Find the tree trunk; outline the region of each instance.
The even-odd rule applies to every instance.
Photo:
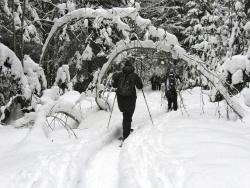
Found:
[[[24,0],[23,3],[23,11],[22,18],[21,22],[22,20],[21,25],[22,28],[21,33],[21,60],[22,66],[24,66],[23,59],[24,53],[23,55],[24,47],[24,42],[23,38],[24,30],[24,22],[25,14],[26,4],[26,0]]]
[[[14,5],[14,0],[12,0],[12,13],[13,21],[12,19],[13,25],[13,50],[15,54],[16,52],[16,34],[15,29],[14,14],[14,7],[15,3]]]

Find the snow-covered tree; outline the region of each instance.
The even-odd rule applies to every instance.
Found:
[[[146,26],[150,21],[144,22],[145,19],[136,14],[137,8],[128,7],[123,9],[122,8],[104,9],[101,8],[97,9],[84,8],[73,11],[55,21],[55,23],[51,31],[52,34],[47,38],[42,55],[41,60],[45,67],[47,75],[50,75],[48,79],[49,86],[54,82],[53,74],[60,65],[65,64],[70,64],[70,72],[77,89],[80,84],[85,88],[78,90],[83,92],[87,85],[85,81],[89,82],[94,70],[101,67],[107,60],[107,56],[110,50],[114,45],[114,44],[123,39],[129,40],[133,38],[138,38],[143,39]],[[75,19],[70,19],[67,22],[67,18],[78,15]],[[87,15],[84,17],[80,17],[80,14]],[[161,30],[163,36],[165,31]],[[96,15],[91,13],[96,11]],[[58,29],[58,33],[54,31]],[[51,61],[55,61],[53,65]]]

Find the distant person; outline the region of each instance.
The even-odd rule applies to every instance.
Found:
[[[158,77],[154,72],[151,78],[150,78],[152,89],[153,90],[157,90],[158,88],[157,89],[158,84],[157,86],[158,81]]]
[[[165,95],[168,101],[168,111],[174,110],[175,111],[176,111],[178,107],[177,102],[177,93],[176,86],[177,84],[176,77],[173,70],[171,70],[168,77],[166,78],[165,85]]]
[[[132,65],[132,62],[135,60],[131,58],[125,61],[125,64],[121,72],[115,73],[113,76],[113,81],[112,85],[115,89],[116,88],[118,106],[120,110],[123,114],[123,124],[122,122],[123,128],[123,140],[125,140],[129,135],[131,131],[131,127],[132,117],[135,109],[137,96],[136,93],[136,88],[138,89],[142,89],[143,87],[142,81],[140,77],[135,73],[135,69]]]
[[[156,84],[156,90],[161,90],[161,83],[162,79],[160,75],[156,75],[155,86]]]

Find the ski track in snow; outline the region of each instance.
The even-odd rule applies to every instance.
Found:
[[[121,148],[119,147],[120,143],[121,142],[116,140],[104,147],[94,156],[92,158],[88,166],[87,165],[86,173],[85,186],[81,186],[83,187],[90,188],[118,188],[119,169],[119,160],[120,152]]]
[[[113,131],[103,135],[104,136],[99,136],[87,141],[87,143],[85,139],[81,139],[80,141],[73,144],[65,150],[54,152],[39,154],[35,163],[23,170],[19,171],[13,179],[12,187],[19,188],[54,188],[58,187],[59,188],[65,187],[66,188],[77,187],[81,177],[81,172],[86,165],[90,158],[105,145],[109,144],[116,137],[117,131],[113,129]]]
[[[84,181],[77,187],[86,188],[117,188],[120,186],[119,179],[119,167],[121,162],[120,159],[120,153],[122,149],[119,145],[122,142],[118,140],[117,136],[112,142],[108,144],[103,146],[94,156],[92,156],[85,170],[85,174],[82,179]],[[133,117],[132,128],[139,129],[145,125],[146,121],[148,125],[151,123],[144,99],[141,93],[138,93],[137,106]],[[160,108],[155,109],[151,109],[156,105],[155,100],[149,100],[147,97],[147,102],[149,103],[151,112],[153,110],[154,115],[162,114],[163,110]],[[122,122],[122,117],[116,104],[112,117],[113,121]],[[159,99],[160,102],[160,96]],[[140,111],[137,110],[140,109]],[[158,97],[158,92],[157,95]]]
[[[16,188],[70,188],[74,187],[85,188],[119,188],[119,176],[120,154],[122,148],[119,147],[120,141],[117,140],[120,135],[119,131],[117,127],[121,126],[122,116],[116,104],[114,110],[110,126],[110,130],[103,129],[100,133],[92,135],[87,139],[82,138],[60,150],[53,151],[39,154],[36,159],[35,163],[17,172],[13,178],[11,183],[11,187]],[[147,125],[151,125],[150,118],[146,107],[145,100],[140,92],[138,93],[137,106],[133,117],[132,128],[139,129],[147,124]],[[146,95],[148,104],[153,117],[158,117],[165,113],[165,108],[159,108],[161,100],[160,99],[160,94],[155,92],[154,93],[146,91]],[[94,113],[89,115],[91,120],[94,118],[90,116],[97,115]],[[86,124],[91,123],[86,119]],[[156,103],[155,97],[159,97]],[[142,150],[146,150],[142,146]],[[106,116],[110,114],[105,114]]]

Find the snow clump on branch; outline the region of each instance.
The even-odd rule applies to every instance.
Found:
[[[30,58],[30,56],[26,55],[24,57],[24,73],[25,73],[32,91],[37,93],[40,94],[41,90],[47,88],[47,81],[43,70],[42,67],[41,67]]]
[[[62,65],[58,70],[56,76],[56,78],[54,84],[55,86],[59,86],[60,88],[64,90],[66,88],[70,90],[72,89],[72,85],[70,77],[69,69],[69,65]]]

